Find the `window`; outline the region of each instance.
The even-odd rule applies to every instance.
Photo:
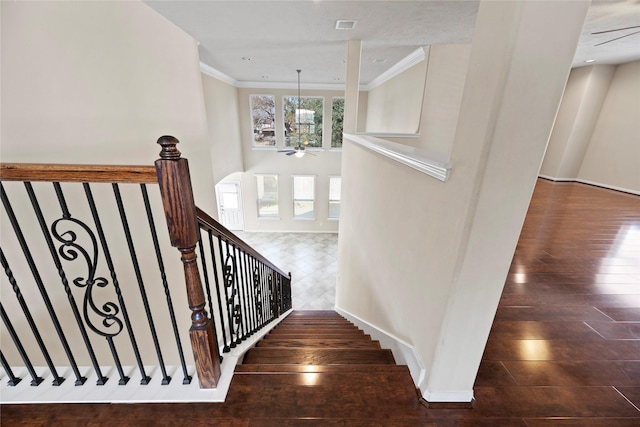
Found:
[[[271,95],[250,95],[250,104],[252,120],[253,147],[276,147],[275,105],[275,98]]]
[[[315,187],[315,176],[293,176],[293,194],[294,216],[295,219],[315,219],[314,209]]]
[[[342,148],[343,137],[342,133],[343,133],[344,105],[344,98],[340,97],[341,98],[332,98],[332,127],[331,148]]]
[[[341,177],[329,177],[329,204],[328,219],[339,219],[340,213],[341,187]]]
[[[278,175],[256,175],[257,195],[258,218],[279,218],[278,199]]]
[[[298,141],[305,146],[312,148],[322,148],[323,144],[323,118],[324,98],[320,97],[300,97],[300,103],[298,107],[298,96],[289,96],[283,98],[283,102],[285,134],[285,146],[294,146],[298,145]]]

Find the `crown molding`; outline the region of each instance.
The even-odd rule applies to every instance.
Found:
[[[252,81],[240,81],[235,86],[239,88],[249,88],[272,89],[297,89],[297,83],[279,82],[270,82],[260,81],[256,82]],[[301,89],[314,90],[344,91],[344,84],[305,83],[301,83]]]
[[[230,85],[238,87],[237,86],[239,82],[226,74],[202,62],[200,62],[200,68],[201,72],[211,77],[215,78],[224,82]]]
[[[362,86],[362,90],[368,91],[377,87],[426,59],[426,51],[429,47],[420,47],[391,67],[386,71],[367,84]]]

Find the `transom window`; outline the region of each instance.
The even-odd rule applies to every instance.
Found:
[[[301,97],[298,104],[298,96],[285,96],[283,101],[285,136],[285,147],[294,146],[298,145],[298,141],[307,147],[314,148],[322,148],[323,144],[323,119],[324,97]]]
[[[294,218],[297,219],[314,219],[315,217],[314,209],[315,193],[315,176],[293,176],[293,196]]]

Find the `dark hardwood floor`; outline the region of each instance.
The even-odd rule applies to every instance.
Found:
[[[598,426],[617,427],[640,426],[640,197],[587,185],[539,180],[518,244],[474,388],[476,406],[472,409],[429,409],[420,404],[406,367],[390,365],[390,360],[379,352],[376,343],[362,337],[363,333],[335,318],[340,333],[315,333],[313,342],[306,333],[315,325],[292,321],[279,327],[248,354],[244,364],[239,366],[225,404],[112,404],[2,405],[0,415],[3,426],[120,426],[216,425],[221,426],[520,426]],[[327,365],[321,363],[351,363],[355,353],[371,358],[368,363]]]

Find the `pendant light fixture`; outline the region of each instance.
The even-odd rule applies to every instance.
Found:
[[[301,69],[296,70],[298,75],[297,90],[297,105],[295,117],[294,117],[297,121],[297,127],[296,129],[298,138],[297,145],[292,148],[282,150],[278,150],[278,152],[283,152],[289,156],[293,155],[298,158],[304,157],[306,153],[305,146],[309,143],[306,141],[303,143],[301,139],[301,108],[300,83],[300,79]]]

